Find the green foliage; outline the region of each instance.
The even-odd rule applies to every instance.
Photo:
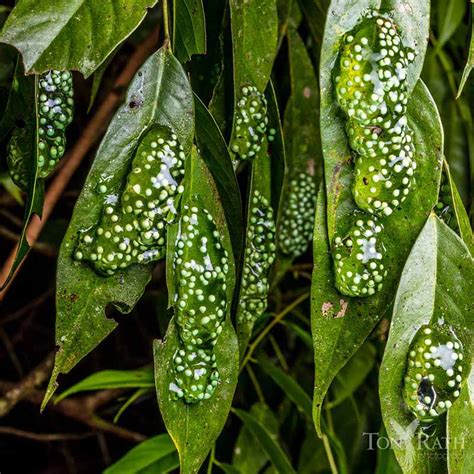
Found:
[[[0,9],[0,239],[19,237],[19,245],[6,282],[19,285],[9,295],[31,295],[29,306],[2,319],[1,338],[18,373],[24,358],[36,361],[38,354],[16,348],[33,316],[11,328],[28,311],[47,306],[47,336],[54,311],[34,295],[53,281],[39,259],[24,272],[16,271],[30,249],[25,232],[34,215],[41,216],[46,188],[46,220],[57,202],[55,221],[68,222],[59,252],[56,276],[55,361],[42,405],[43,410],[61,382],[62,390],[42,417],[67,415],[107,435],[98,437],[103,459],[87,460],[87,468],[110,473],[198,472],[244,474],[353,472],[463,474],[473,471],[473,247],[474,140],[472,136],[472,88],[467,87],[473,57],[472,6],[461,0],[210,0],[44,1],[20,0]],[[61,225],[42,233],[28,232],[32,247],[48,256],[54,254]],[[46,360],[26,381],[28,403],[37,403]],[[105,133],[95,153],[80,162],[99,129]],[[10,403],[9,384],[1,378],[0,407]],[[67,440],[48,449],[69,459]],[[110,435],[137,442],[136,447],[107,442]],[[31,439],[53,439],[35,424]],[[91,433],[71,437],[68,424],[63,433],[79,444]],[[24,202],[24,220],[21,228],[15,213]],[[27,428],[1,430],[21,437]],[[50,187],[46,181],[56,168],[60,171]]]

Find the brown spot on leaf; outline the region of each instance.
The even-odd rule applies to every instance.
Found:
[[[340,299],[339,304],[340,302],[340,309],[336,315],[335,318],[340,318],[345,316],[345,313],[348,305],[348,301],[343,300],[345,299]]]
[[[329,317],[331,312],[332,312],[333,304],[330,302],[324,302],[322,305],[321,309],[323,317]]]

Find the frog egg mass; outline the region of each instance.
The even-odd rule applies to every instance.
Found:
[[[244,160],[253,159],[260,149],[267,129],[268,120],[267,113],[267,102],[265,96],[261,93],[253,86],[248,85],[241,88],[241,93],[236,105],[234,133],[230,148],[235,155]]]
[[[229,271],[229,256],[223,245],[223,241],[212,215],[198,203],[185,205],[179,223],[179,233],[173,258],[176,290],[173,303],[179,339],[179,346],[173,358],[174,380],[170,385],[170,390],[177,398],[189,403],[194,403],[211,397],[220,380],[217,362],[214,352],[214,347],[222,331],[228,307],[227,292],[227,278]]]
[[[247,230],[245,256],[240,296],[239,320],[253,323],[265,311],[267,304],[267,297],[269,289],[268,273],[275,258],[275,226],[273,212],[268,200],[259,191],[255,191],[251,199],[249,214],[249,222]]]
[[[387,274],[384,262],[385,247],[378,237],[383,228],[375,217],[365,216],[358,218],[344,237],[335,237],[332,253],[333,257],[336,286],[341,293],[350,296],[370,296],[382,288],[384,278]]]
[[[373,16],[365,19],[351,32],[344,37],[334,79],[336,98],[346,118],[346,130],[350,146],[356,152],[353,191],[354,199],[358,207],[369,213],[379,216],[389,216],[406,198],[413,187],[416,164],[413,134],[407,122],[406,112],[409,95],[406,82],[408,65],[414,60],[414,53],[403,45],[397,25],[389,17]]]
[[[288,198],[283,204],[283,210],[280,224],[279,225],[279,234],[278,245],[281,252],[294,258],[299,256],[305,252],[312,237],[313,233],[314,217],[317,192],[314,176],[312,176],[306,172],[301,171],[295,174],[295,176],[290,180]]]
[[[404,383],[404,396],[406,404],[412,413],[422,421],[429,422],[447,411],[460,395],[461,387],[466,377],[467,368],[462,345],[452,329],[444,326],[428,324],[421,327],[416,334],[410,346]]]
[[[37,165],[39,178],[47,178],[65,153],[66,143],[65,130],[72,121],[73,117],[73,91],[72,74],[68,71],[61,71],[52,70],[38,76],[38,90],[36,98],[36,106],[38,118],[37,133]],[[28,185],[28,162],[27,155],[32,153],[31,150],[35,145],[31,143],[31,134],[27,128],[36,127],[34,120],[29,122],[23,129],[16,128],[9,143],[7,159],[11,177],[16,184],[25,190]]]
[[[86,261],[101,275],[110,275],[135,263],[146,263],[163,257],[166,243],[166,226],[176,218],[176,200],[183,191],[181,183],[184,173],[185,154],[174,133],[167,128],[155,126],[144,135],[137,149],[121,196],[105,195],[104,207],[98,224],[81,232],[74,253],[74,259]],[[97,193],[104,194],[107,190],[106,184],[100,184],[97,189]]]

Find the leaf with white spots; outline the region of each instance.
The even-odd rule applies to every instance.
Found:
[[[234,116],[230,144],[230,148],[236,159],[253,159],[258,152],[262,144],[262,139],[267,127],[267,106],[264,94],[271,72],[277,50],[278,28],[278,20],[276,0],[231,0],[229,4],[231,24],[233,57]]]
[[[271,205],[271,159],[267,151],[267,138],[263,142],[263,146],[252,163],[248,200],[245,249],[242,274],[240,284],[236,318],[240,352],[242,358],[255,323],[265,312],[267,305],[267,299],[270,286],[269,273],[275,258],[276,249],[275,240],[275,221],[273,209]]]
[[[396,24],[403,44],[414,49],[417,54],[407,70],[407,89],[410,95],[407,105],[407,122],[412,131],[417,164],[414,188],[403,203],[389,216],[383,217],[384,268],[388,270],[382,287],[375,295],[362,298],[348,297],[336,291],[332,259],[329,252],[336,233],[343,239],[357,218],[356,213],[361,212],[355,203],[352,191],[354,176],[353,152],[350,147],[346,133],[346,122],[337,103],[333,84],[333,68],[337,61],[340,45],[345,33],[351,31],[361,20],[367,9],[378,9],[381,2],[373,1],[356,2],[333,0],[329,9],[322,49],[320,71],[321,116],[320,121],[325,173],[325,207],[318,203],[314,239],[314,267],[312,287],[312,329],[315,352],[315,384],[313,412],[316,428],[320,429],[320,416],[324,398],[334,377],[361,345],[382,317],[389,314],[402,269],[412,245],[436,202],[440,177],[443,142],[442,128],[436,106],[424,84],[418,79],[422,64],[428,34],[429,2],[408,1],[388,1],[383,3],[383,12],[390,12]]]
[[[474,282],[474,262],[465,244],[449,227],[432,214],[427,220],[409,255],[402,273],[394,304],[391,326],[380,373],[380,395],[383,418],[389,436],[393,442],[392,446],[399,462],[405,472],[427,473],[432,472],[447,472],[445,457],[439,444],[445,432],[446,416],[442,414],[465,402],[457,399],[471,369],[473,350],[472,340],[474,305],[470,295]],[[419,444],[420,439],[426,442]]]
[[[168,290],[175,314],[170,323],[164,340],[154,342],[155,380],[159,405],[167,430],[174,442],[179,453],[181,472],[185,474],[197,472],[222,429],[229,413],[238,375],[238,353],[237,338],[230,319],[230,311],[235,283],[235,270],[231,244],[224,212],[217,188],[210,172],[195,149],[187,163],[184,192],[181,205],[184,210],[182,220],[171,226],[168,236],[167,273]],[[206,223],[198,228],[194,223],[206,218]],[[220,257],[222,265],[215,263]],[[225,314],[220,313],[225,308]]]
[[[291,94],[285,110],[284,121],[286,164],[286,169],[280,201],[277,230],[278,250],[276,269],[277,275],[282,275],[291,264],[292,260],[307,251],[312,237],[317,186],[322,172],[322,159],[319,129],[319,90],[314,69],[304,43],[295,28],[289,25],[287,34],[290,72]]]
[[[55,365],[44,403],[48,401],[57,387],[57,378],[60,373],[67,373],[85,356],[97,346],[118,324],[105,316],[105,308],[112,303],[123,313],[130,312],[143,293],[151,274],[151,264],[140,264],[114,270],[111,276],[102,276],[76,255],[79,237],[86,235],[88,230],[96,226],[107,206],[119,200],[128,178],[135,179],[136,174],[131,175],[132,164],[136,152],[147,131],[157,126],[173,130],[186,155],[190,150],[194,132],[193,115],[193,96],[187,77],[180,63],[165,49],[161,49],[148,59],[135,76],[128,90],[125,103],[118,110],[103,139],[81,194],[78,200],[68,229],[60,249],[57,278],[57,296],[56,343],[59,348],[55,360]],[[156,161],[154,170],[144,170],[148,176],[152,172],[158,175],[160,162]]]

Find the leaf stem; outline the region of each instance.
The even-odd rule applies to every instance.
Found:
[[[170,50],[171,51],[172,51],[171,42],[170,30],[169,25],[169,15],[168,0],[163,0],[163,16],[164,38],[164,42]]]
[[[249,364],[246,368],[248,372],[250,378],[255,388],[258,398],[260,402],[265,402],[265,399],[261,388],[257,378],[251,366]]]
[[[250,345],[246,355],[243,360],[240,369],[240,373],[242,370],[251,358],[254,352],[260,343],[276,324],[280,322],[284,317],[305,300],[310,296],[310,292],[306,292],[295,300],[282,311],[277,315],[274,318],[260,333],[256,338]]]

